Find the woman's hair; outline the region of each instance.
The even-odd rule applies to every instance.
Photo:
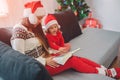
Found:
[[[48,52],[49,45],[46,37],[43,31],[41,24],[37,24],[39,25],[35,28],[33,28],[33,33],[34,33],[37,38],[38,36],[38,38],[40,42],[43,46],[45,53],[45,57],[49,55],[49,50]]]
[[[43,45],[43,48],[45,52],[45,56],[46,58],[49,54],[49,50],[48,52],[49,45],[46,37],[43,31],[41,24],[39,23],[36,28],[33,28],[34,25],[32,23],[31,25],[28,19],[29,18],[24,18],[22,19],[22,23],[29,31],[30,27],[37,38],[38,38],[40,43]]]

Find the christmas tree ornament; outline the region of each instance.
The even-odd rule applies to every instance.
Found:
[[[64,1],[63,4],[66,5],[67,5],[67,1]]]
[[[62,8],[61,4],[60,6],[59,4],[58,9],[61,10]]]
[[[81,10],[81,14],[83,14],[83,10]]]
[[[79,6],[82,6],[82,3],[80,2],[78,2]]]
[[[70,4],[74,5],[73,2]]]
[[[78,12],[76,11],[74,11],[75,16],[79,15],[78,14]]]

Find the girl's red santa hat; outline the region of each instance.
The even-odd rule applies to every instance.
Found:
[[[58,25],[58,28],[60,28],[60,26],[57,21],[55,17],[53,16],[55,15],[49,14],[48,14],[45,19],[44,24],[45,22],[45,30],[47,30],[51,25],[56,24]]]
[[[42,16],[46,14],[45,9],[43,7],[42,3],[39,1],[33,1],[31,2],[27,2],[24,6],[25,8],[23,14],[24,17],[28,17],[31,24],[36,24],[38,21],[37,16]]]

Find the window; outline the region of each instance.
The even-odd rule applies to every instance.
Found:
[[[8,7],[7,0],[0,0],[0,17],[2,17],[7,16],[8,12]]]

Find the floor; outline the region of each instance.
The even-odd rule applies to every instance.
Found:
[[[120,67],[120,56],[116,57],[112,64],[111,64],[110,68],[115,67]]]
[[[118,57],[115,58],[117,59],[115,59],[110,67],[111,68],[116,67],[120,67],[120,54],[119,52]],[[120,80],[120,79],[116,79],[119,80]]]

